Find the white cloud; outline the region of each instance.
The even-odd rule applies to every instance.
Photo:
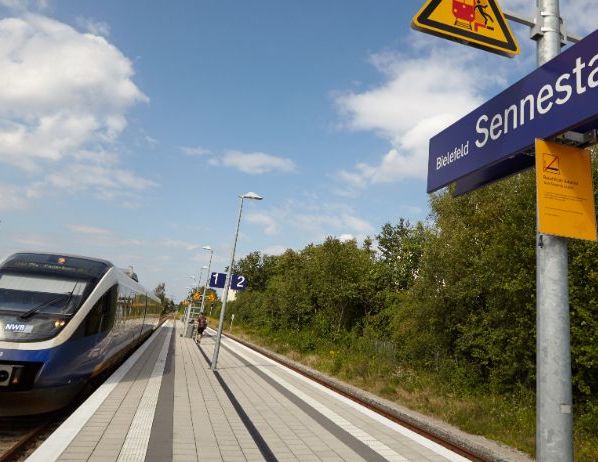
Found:
[[[257,214],[251,219],[252,214],[248,214],[248,220],[264,227],[264,232],[268,235],[268,226],[273,228],[269,230],[280,234],[280,229],[283,223],[285,229],[300,233],[306,242],[320,242],[328,236],[336,236],[346,234],[350,234],[360,239],[374,232],[374,227],[366,220],[358,216],[353,208],[344,204],[322,202],[316,197],[303,197],[302,200],[291,200],[281,207],[273,207]]]
[[[0,161],[25,169],[33,169],[43,160],[57,161],[90,143],[113,141],[126,127],[124,112],[129,106],[148,99],[132,82],[133,69],[129,60],[103,38],[79,32],[67,25],[42,16],[28,14],[20,18],[8,18],[0,21],[0,68],[4,69],[0,76],[0,117],[3,121],[0,125]]]
[[[260,225],[263,229],[266,235],[276,235],[279,231],[279,226],[276,220],[271,216],[265,213],[258,213],[252,212],[248,213],[246,218],[248,222]]]
[[[0,0],[0,5],[4,6],[10,9],[18,11],[25,11],[35,9],[39,10],[43,10],[47,8],[49,0]]]
[[[281,255],[289,249],[289,247],[288,246],[278,245],[273,245],[262,249],[262,251],[261,252],[266,255]]]
[[[596,4],[595,0],[560,0],[560,13],[564,20],[569,33],[576,35],[584,35],[596,30],[596,20],[594,15],[588,13],[594,11]],[[502,11],[515,13],[531,19],[535,16],[535,3],[528,0],[500,0]]]
[[[230,151],[219,157],[212,157],[209,162],[212,165],[218,165],[228,167],[235,168],[245,173],[256,175],[277,171],[288,173],[296,171],[296,164],[290,159],[259,152],[250,153],[246,153],[239,151]]]
[[[351,234],[342,234],[338,236],[338,240],[342,242],[347,242],[355,240],[355,237]]]
[[[180,150],[186,155],[192,157],[200,157],[212,155],[212,152],[208,149],[204,148],[200,146],[196,146],[194,147],[180,147]]]
[[[341,113],[345,118],[345,127],[352,130],[372,131],[390,142],[391,147],[378,163],[359,162],[350,170],[341,170],[337,175],[338,179],[354,187],[362,188],[369,184],[393,182],[408,178],[425,178],[427,169],[428,139],[433,135],[476,107],[483,101],[482,90],[502,77],[497,73],[488,76],[473,59],[474,54],[465,54],[451,48],[441,50],[431,48],[424,41],[413,43],[419,52],[413,58],[393,53],[382,53],[373,55],[371,61],[387,78],[386,82],[378,87],[359,92],[349,92],[337,97],[336,102]]]
[[[38,235],[23,235],[14,239],[15,242],[28,248],[32,250],[46,251],[55,248],[56,244],[52,242],[46,236]]]
[[[177,249],[181,249],[185,251],[191,251],[199,249],[201,245],[190,243],[185,241],[170,239],[166,239],[159,244],[171,248]]]
[[[77,31],[68,25],[40,15],[25,12],[19,17],[0,19],[0,97],[0,162],[28,172],[35,182],[27,188],[29,200],[51,187],[72,192],[91,189],[98,197],[106,199],[128,196],[129,200],[120,201],[123,206],[135,204],[134,193],[156,185],[156,183],[118,166],[119,156],[113,147],[118,138],[127,126],[126,111],[136,103],[148,101],[147,97],[132,83],[133,65],[121,52],[102,37]],[[20,207],[26,206],[26,199],[14,202]],[[15,2],[28,7],[31,3]]]
[[[26,187],[4,184],[0,184],[0,211],[14,210],[23,209],[28,207],[30,200],[38,198],[43,194],[43,185],[40,183],[34,183]]]
[[[131,191],[141,191],[151,187],[157,186],[157,183],[141,177],[130,171],[110,166],[95,165],[78,163],[70,165],[63,170],[49,175],[46,179],[46,183],[54,188],[66,190],[71,193],[82,191],[90,190],[95,193],[97,198],[109,200],[119,197],[132,197]]]
[[[27,205],[27,200],[23,196],[22,191],[20,188],[8,185],[0,185],[0,211],[15,210],[25,208]]]
[[[95,227],[83,225],[76,225],[72,224],[67,226],[67,228],[74,232],[86,235],[99,236],[108,236],[112,235],[112,231],[104,228]]]
[[[77,25],[84,30],[94,35],[102,36],[107,37],[110,35],[110,26],[105,22],[101,21],[97,21],[91,18],[81,17],[77,17],[76,20]]]

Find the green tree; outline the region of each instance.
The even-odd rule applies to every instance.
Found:
[[[532,384],[534,378],[535,318],[535,221],[534,178],[530,171],[460,197],[453,197],[451,190],[432,197],[431,203],[435,229],[425,248],[420,272],[412,291],[410,303],[419,309],[419,313],[409,313],[412,329],[402,332],[403,338],[425,330],[430,332],[431,342],[427,357],[437,356],[452,357],[473,367],[479,380],[498,386],[508,386],[518,383]]]
[[[256,251],[249,254],[237,262],[234,267],[234,273],[242,275],[247,279],[247,288],[251,290],[263,291],[266,287],[267,281],[272,273],[275,257],[262,254]]]
[[[166,302],[167,298],[166,293],[166,283],[162,282],[158,284],[154,290],[154,295],[159,298],[164,309],[166,306]]]
[[[425,243],[429,232],[420,221],[413,227],[408,220],[401,217],[397,225],[386,223],[376,237],[380,254],[380,269],[379,274],[382,279],[381,283],[386,287],[396,290],[404,290],[411,287],[418,273]]]

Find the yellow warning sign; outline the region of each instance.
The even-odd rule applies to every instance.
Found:
[[[589,150],[567,146],[536,139],[536,169],[538,220],[538,229],[540,233],[580,239],[596,241],[597,237],[595,204],[592,180],[591,157]]]
[[[508,25],[503,13],[495,0],[428,0],[412,21],[412,27],[421,31],[463,43],[492,52],[511,57],[520,53],[518,44]]]

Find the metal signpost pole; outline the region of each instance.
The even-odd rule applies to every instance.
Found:
[[[210,256],[207,273],[206,280],[203,291],[202,300],[200,311],[202,314],[204,313],[205,301],[206,292],[210,275],[211,263],[213,255],[213,250],[212,248],[208,246],[204,246],[203,249],[207,250],[210,252]]]
[[[536,397],[536,459],[541,462],[555,461],[564,462],[571,462],[573,453],[572,442],[572,402],[568,278],[568,259],[567,240],[564,238],[537,233],[537,347],[536,358],[537,362]],[[561,21],[558,0],[537,0],[538,16],[540,35],[537,46],[538,67],[560,54],[561,45]]]

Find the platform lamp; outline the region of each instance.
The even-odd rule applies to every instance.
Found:
[[[253,192],[249,192],[240,196],[240,206],[236,230],[230,263],[228,267],[227,276],[223,295],[222,306],[219,319],[219,324],[216,339],[213,357],[212,360],[211,368],[214,372],[217,367],[217,363],[219,352],[224,321],[224,317],[228,296],[228,292],[230,288],[232,274],[232,270],[234,263],[235,253],[242,213],[244,199],[261,200],[264,198]]]
[[[206,281],[204,285],[201,305],[200,312],[200,313],[204,314],[205,302],[206,292],[210,275],[211,263],[213,255],[213,249],[208,245],[202,247],[202,249],[210,252],[210,255],[208,267],[208,271],[206,277]]]

